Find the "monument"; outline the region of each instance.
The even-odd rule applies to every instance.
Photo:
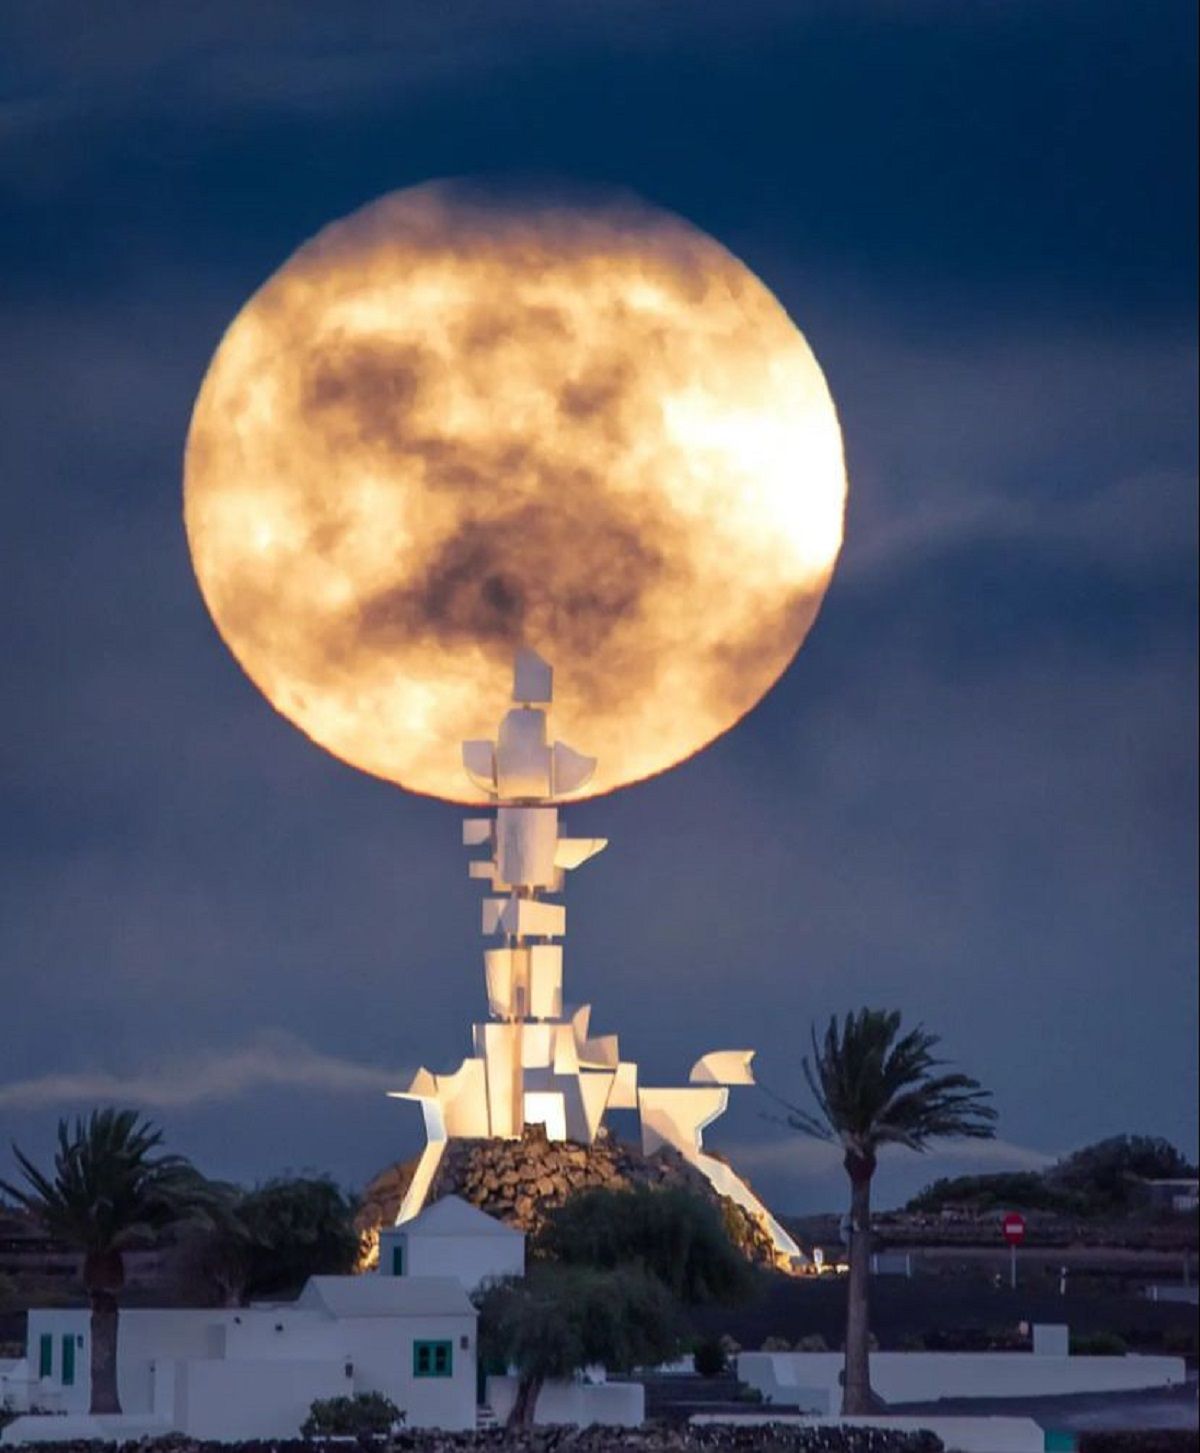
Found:
[[[598,763],[550,737],[548,717],[553,697],[553,669],[532,651],[523,648],[515,658],[511,707],[500,724],[496,739],[462,743],[463,768],[472,782],[496,803],[494,815],[468,817],[463,824],[463,845],[484,850],[468,864],[470,876],[489,885],[482,907],[482,932],[494,944],[483,952],[489,1021],[473,1025],[474,1054],[448,1075],[421,1068],[406,1089],[390,1093],[422,1105],[427,1142],[400,1208],[397,1225],[421,1212],[450,1138],[520,1138],[528,1125],[542,1125],[548,1140],[592,1144],[608,1110],[636,1110],[644,1154],[669,1144],[708,1180],[716,1192],[740,1205],[768,1233],[779,1267],[790,1270],[807,1260],[796,1243],[728,1164],[704,1152],[703,1131],[727,1109],[729,1086],[753,1084],[752,1050],[719,1050],[702,1055],[693,1066],[687,1087],[643,1086],[636,1063],[621,1058],[616,1034],[591,1035],[591,1005],[570,1006],[563,998],[563,940],[566,930],[566,907],[541,895],[561,895],[566,875],[605,849],[607,839],[565,837],[557,803],[586,787]]]
[[[560,806],[646,780],[699,752],[748,714],[788,667],[816,618],[841,546],[847,478],[836,410],[817,360],[779,300],[738,258],[692,224],[630,196],[503,195],[461,180],[432,182],[384,197],[326,227],[282,264],[236,316],[215,353],[195,403],[185,458],[184,516],[196,579],[221,636],[250,678],[284,717],[339,760],[400,787],[474,809],[464,828],[471,876],[487,886],[482,909],[487,1017],[474,1026],[471,1052],[451,1074],[421,1069],[397,1095],[421,1106],[428,1142],[402,1195],[387,1199],[386,1218],[412,1219],[474,1144],[499,1158],[544,1135],[568,1159],[582,1146],[598,1168],[617,1142],[596,1144],[613,1112],[636,1115],[643,1152],[738,1205],[786,1268],[803,1262],[799,1248],[731,1167],[704,1149],[704,1131],[726,1110],[730,1087],[752,1084],[751,1050],[723,1049],[699,1056],[685,1085],[648,1086],[613,1034],[592,1032],[590,1007],[564,1000],[564,879],[607,845],[565,833]],[[598,763],[550,735],[551,706],[559,732],[600,752]]]

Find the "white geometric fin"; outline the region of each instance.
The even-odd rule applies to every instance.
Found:
[[[692,1068],[689,1078],[692,1083],[727,1085],[753,1085],[755,1082],[751,1064],[755,1054],[754,1050],[726,1050],[711,1052],[701,1057]]]
[[[559,838],[555,847],[554,862],[556,867],[567,870],[575,869],[605,849],[609,843],[607,838]]]

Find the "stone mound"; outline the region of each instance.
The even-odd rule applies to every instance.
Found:
[[[731,1239],[752,1262],[775,1266],[774,1250],[765,1228],[739,1205],[716,1193],[708,1181],[675,1150],[667,1146],[649,1155],[602,1132],[592,1145],[547,1140],[542,1126],[528,1126],[522,1139],[451,1139],[430,1190],[430,1202],[452,1193],[533,1237],[544,1227],[549,1214],[575,1193],[595,1187],[622,1189],[640,1185],[656,1188],[681,1187],[718,1206]],[[417,1164],[416,1159],[388,1167],[365,1187],[357,1225],[368,1243],[377,1241],[379,1227],[393,1224]]]

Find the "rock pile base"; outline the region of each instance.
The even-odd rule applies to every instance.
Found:
[[[670,1146],[649,1155],[602,1132],[592,1145],[548,1140],[541,1125],[527,1127],[522,1140],[464,1139],[450,1140],[430,1192],[430,1202],[453,1193],[533,1238],[545,1224],[549,1214],[577,1192],[595,1187],[621,1189],[636,1186],[685,1188],[717,1205],[732,1240],[751,1260],[769,1267],[775,1264],[772,1244],[764,1227],[740,1206],[715,1192],[707,1179]],[[416,1160],[391,1166],[372,1180],[364,1192],[358,1227],[369,1238],[394,1221],[416,1166]]]

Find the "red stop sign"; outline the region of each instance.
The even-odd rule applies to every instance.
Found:
[[[1016,1212],[1010,1212],[1005,1215],[1002,1222],[1002,1231],[1004,1238],[1009,1245],[1016,1246],[1023,1241],[1026,1230],[1026,1223],[1024,1217]]]

